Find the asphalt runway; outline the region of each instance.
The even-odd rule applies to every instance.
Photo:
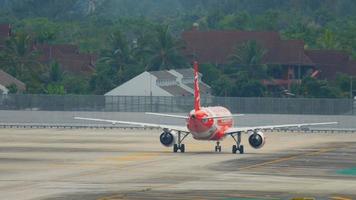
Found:
[[[10,199],[77,200],[157,199],[220,199],[224,200],[280,199],[304,198],[344,200],[356,198],[356,136],[351,133],[267,133],[267,142],[264,148],[257,150],[250,148],[246,141],[247,137],[243,138],[246,154],[231,154],[232,138],[226,138],[222,143],[222,153],[213,152],[215,142],[195,141],[189,136],[185,141],[187,153],[172,153],[172,149],[161,146],[158,139],[159,130],[127,130],[79,129],[75,130],[59,129],[0,129],[0,200]]]

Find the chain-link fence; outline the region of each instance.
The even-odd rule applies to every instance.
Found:
[[[168,97],[146,96],[110,96],[88,95],[36,95],[23,94],[19,95],[4,95],[0,96],[0,110],[34,110],[57,111],[97,111],[120,112],[187,112],[191,110],[193,105],[193,97]],[[334,99],[286,98],[251,98],[229,97],[202,97],[202,106],[224,106],[230,109],[234,113],[274,114],[314,114],[337,115],[347,115],[354,114],[355,105],[353,99]]]

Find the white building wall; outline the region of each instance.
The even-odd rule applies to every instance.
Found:
[[[0,94],[8,94],[8,92],[9,90],[4,86],[0,84]]]
[[[144,72],[139,75],[128,81],[108,92],[104,95],[107,96],[150,96],[152,91],[152,96],[172,96],[172,95],[159,87],[156,85],[157,78],[149,73],[150,72]]]

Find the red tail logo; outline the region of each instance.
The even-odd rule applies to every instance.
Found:
[[[198,62],[196,61],[194,61],[194,107],[195,111],[201,110],[200,109],[200,97],[199,84],[198,67]]]

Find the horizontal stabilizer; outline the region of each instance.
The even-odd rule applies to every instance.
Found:
[[[213,119],[222,118],[222,119],[234,117],[244,116],[244,114],[232,114],[234,115],[220,116],[206,117],[206,119]]]

